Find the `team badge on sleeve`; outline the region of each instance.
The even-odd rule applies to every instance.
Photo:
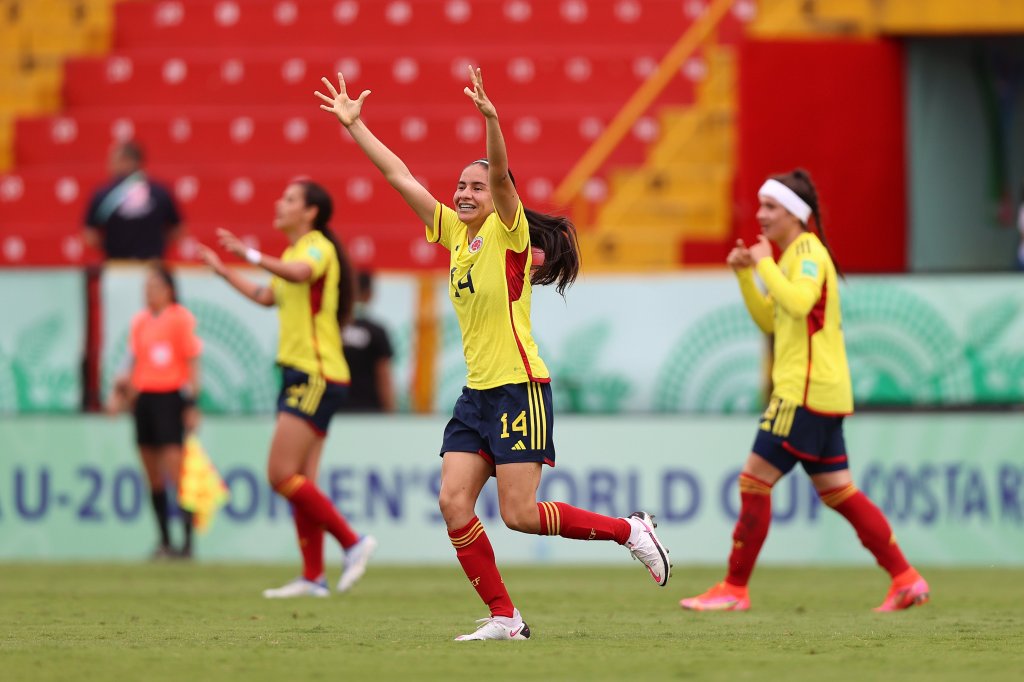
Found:
[[[802,274],[816,279],[818,275],[818,264],[811,260],[803,260],[801,264],[801,270]]]

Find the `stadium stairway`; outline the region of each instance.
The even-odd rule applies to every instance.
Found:
[[[643,164],[636,168],[615,170],[610,174],[609,195],[598,211],[594,228],[581,240],[587,264],[604,270],[677,269],[681,263],[702,264],[702,255],[687,259],[686,244],[706,242],[718,245],[729,236],[735,131],[734,116],[735,51],[728,46],[712,46],[705,50],[706,76],[700,80],[696,101],[688,107],[665,107],[660,113],[661,133],[652,144]],[[713,262],[720,263],[719,248]]]

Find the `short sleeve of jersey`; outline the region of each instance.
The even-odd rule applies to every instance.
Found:
[[[379,358],[393,358],[394,352],[388,334],[382,327],[378,326],[372,329],[371,340],[371,344],[375,349],[375,356]]]
[[[97,190],[91,197],[84,219],[85,225],[94,228],[101,228],[100,220],[97,214],[99,206],[103,198],[107,193],[103,190]]]
[[[166,188],[161,185],[153,185],[154,191],[158,193],[165,212],[166,220],[168,227],[173,227],[179,225],[182,221],[181,213],[172,195]]]
[[[326,250],[332,247],[328,239],[319,236],[315,239],[310,239],[301,245],[297,244],[287,260],[294,262],[303,262],[309,264],[313,271],[311,281],[315,281],[323,276],[328,266],[330,258]]]
[[[142,325],[145,313],[141,311],[136,313],[131,322],[129,338],[129,349],[131,354],[137,357],[139,354],[139,333],[141,325]]]
[[[431,224],[426,226],[426,238],[428,242],[440,244],[450,251],[452,247],[452,241],[456,226],[460,222],[455,211],[439,202],[438,201],[435,207],[433,219]]]
[[[529,227],[525,214],[523,204],[519,202],[511,225],[504,225],[495,213],[495,217],[504,228],[507,238],[509,239],[511,248],[515,251],[520,252],[528,246],[530,242],[529,233]]]
[[[180,314],[177,320],[175,335],[179,351],[183,357],[190,359],[197,357],[201,354],[202,348],[202,342],[195,333],[196,321],[191,312],[182,307]]]

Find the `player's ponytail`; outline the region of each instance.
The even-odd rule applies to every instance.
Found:
[[[317,207],[317,213],[312,227],[321,232],[334,247],[339,265],[337,320],[340,327],[344,327],[351,319],[354,306],[354,272],[345,250],[341,242],[328,226],[333,213],[333,202],[328,192],[321,185],[304,178],[294,181],[304,189],[306,207]]]
[[[794,192],[810,206],[817,234],[828,254],[838,274],[845,279],[843,272],[828,242],[821,217],[818,193],[808,171],[802,168],[797,168],[789,173],[773,176],[774,179],[783,184]],[[804,226],[809,229],[810,225]]]
[[[556,291],[564,297],[566,289],[574,283],[578,275],[581,261],[576,227],[568,217],[538,212],[524,206],[524,212],[529,228],[531,248],[543,252],[543,262],[534,264],[530,279],[532,285],[539,286],[556,284]],[[489,162],[485,159],[480,159],[472,163],[487,167]],[[507,174],[515,187],[516,181],[510,168]]]
[[[574,283],[580,269],[580,255],[576,229],[570,218],[538,212],[524,207],[524,213],[529,224],[531,246],[542,251],[544,255],[543,263],[532,271],[531,278],[531,285],[545,285],[556,283],[556,291],[564,297],[566,289]]]

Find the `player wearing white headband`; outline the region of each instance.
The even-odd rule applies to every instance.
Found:
[[[816,189],[807,172],[799,169],[770,178],[760,187],[757,217],[761,230],[757,243],[748,247],[739,239],[726,260],[737,274],[743,299],[753,320],[766,334],[773,335],[772,395],[739,480],[741,505],[725,580],[703,594],[681,600],[680,605],[689,610],[747,610],[750,606],[747,584],[771,523],[771,487],[799,463],[809,475],[822,501],[845,517],[856,530],[858,537],[892,579],[891,588],[877,611],[895,611],[928,601],[929,585],[905,558],[882,511],[855,487],[849,469],[843,430],[843,418],[853,411],[852,389],[841,323],[837,269],[823,232]],[[755,270],[768,292],[763,295],[754,279]],[[782,254],[777,264],[773,257],[772,243]]]

